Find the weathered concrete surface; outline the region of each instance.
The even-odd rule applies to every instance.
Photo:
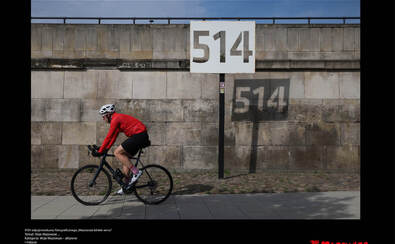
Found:
[[[98,89],[98,82],[100,73],[92,71],[83,72],[81,71],[74,72],[70,72],[64,73],[64,83],[63,81],[64,89],[64,98],[77,98],[90,99],[88,98],[94,99],[97,97]]]
[[[151,73],[143,72],[137,72],[133,74],[133,98],[138,99],[162,99],[166,98],[166,73],[164,72]]]
[[[32,72],[31,77],[31,98],[63,98],[63,94],[64,78],[65,72]]]
[[[76,168],[89,163],[97,163],[95,159],[87,156],[86,144],[101,144],[109,128],[96,113],[102,104],[115,103],[119,112],[133,115],[147,125],[152,143],[143,156],[148,163],[159,163],[176,170],[211,169],[217,168],[218,122],[218,74],[191,74],[188,69],[189,47],[189,27],[185,25],[81,25],[31,24],[32,63],[31,82],[31,168]],[[255,74],[236,74],[226,75],[225,90],[225,165],[226,169],[289,170],[324,170],[359,171],[360,157],[360,114],[359,25],[256,25],[256,57],[257,70]],[[253,115],[272,104],[279,106],[281,98],[285,107],[274,115],[261,119],[247,117],[235,120],[234,109],[247,101],[250,105],[245,107]],[[249,81],[248,91],[237,93],[239,79]],[[127,137],[121,133],[113,148],[121,143]]]
[[[69,144],[86,145],[91,144],[95,144],[96,142],[96,123],[92,122],[78,122],[76,123],[73,122],[69,123],[63,123],[62,130],[62,144],[66,145]]]
[[[109,126],[103,122],[96,112],[103,103],[116,103],[119,112],[133,115],[141,120],[147,125],[152,141],[153,147],[148,150],[148,159],[178,169],[190,169],[215,168],[217,159],[218,131],[218,102],[213,91],[219,91],[215,77],[204,75],[192,75],[186,72],[123,72],[115,70],[72,71],[32,71],[32,84],[35,90],[45,90],[46,83],[39,82],[42,77],[56,77],[53,82],[63,84],[56,98],[48,98],[47,94],[37,95],[32,99],[31,112],[32,125],[31,142],[37,149],[32,149],[32,161],[44,157],[49,158],[39,163],[32,163],[33,167],[57,166],[61,168],[76,167],[84,164],[85,157],[78,156],[87,149],[76,145],[101,144],[107,133]],[[226,82],[226,115],[225,128],[226,161],[229,166],[242,169],[250,166],[251,160],[256,160],[256,169],[340,169],[357,170],[359,161],[360,129],[360,110],[359,93],[354,91],[359,89],[359,75],[354,72],[291,72],[287,73],[269,72],[259,72],[253,75],[230,75]],[[286,119],[278,121],[232,121],[232,106],[235,106],[234,83],[236,79],[286,78],[290,79],[288,113]],[[46,145],[58,146],[54,151],[67,150],[64,152],[42,152]],[[121,134],[114,145],[118,145],[127,137]],[[48,163],[52,159],[56,159],[55,163]]]
[[[108,24],[104,25],[86,24],[82,25],[66,24],[31,24],[32,40],[31,58],[67,58],[72,59],[85,58],[98,59],[96,58],[135,60],[172,60],[189,60],[189,25],[180,24],[160,25],[124,25]],[[296,24],[269,25],[264,24],[256,24],[256,60],[358,60],[360,53],[360,26],[353,24],[341,25],[337,24],[333,25],[317,24],[312,25]]]

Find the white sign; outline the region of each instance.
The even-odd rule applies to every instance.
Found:
[[[255,73],[255,21],[191,21],[190,26],[190,73]]]

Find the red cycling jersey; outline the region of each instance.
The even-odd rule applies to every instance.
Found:
[[[111,147],[114,143],[118,136],[119,132],[123,132],[126,136],[130,137],[135,134],[141,133],[146,131],[146,127],[145,126],[142,122],[135,118],[131,116],[124,114],[117,113],[113,113],[110,125],[110,128],[105,139],[104,140],[98,152],[101,153],[106,149],[110,149]]]

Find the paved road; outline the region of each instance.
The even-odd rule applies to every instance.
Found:
[[[274,193],[240,194],[196,195],[172,195],[163,203],[159,205],[145,205],[132,195],[122,196],[112,196],[99,206],[85,206],[76,201],[72,196],[31,196],[31,219],[360,219],[360,192],[356,191],[350,192],[335,191],[337,192],[297,193]]]

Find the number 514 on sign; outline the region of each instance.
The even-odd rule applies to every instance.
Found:
[[[191,21],[190,28],[190,72],[195,73],[255,73],[255,22],[251,21]]]

